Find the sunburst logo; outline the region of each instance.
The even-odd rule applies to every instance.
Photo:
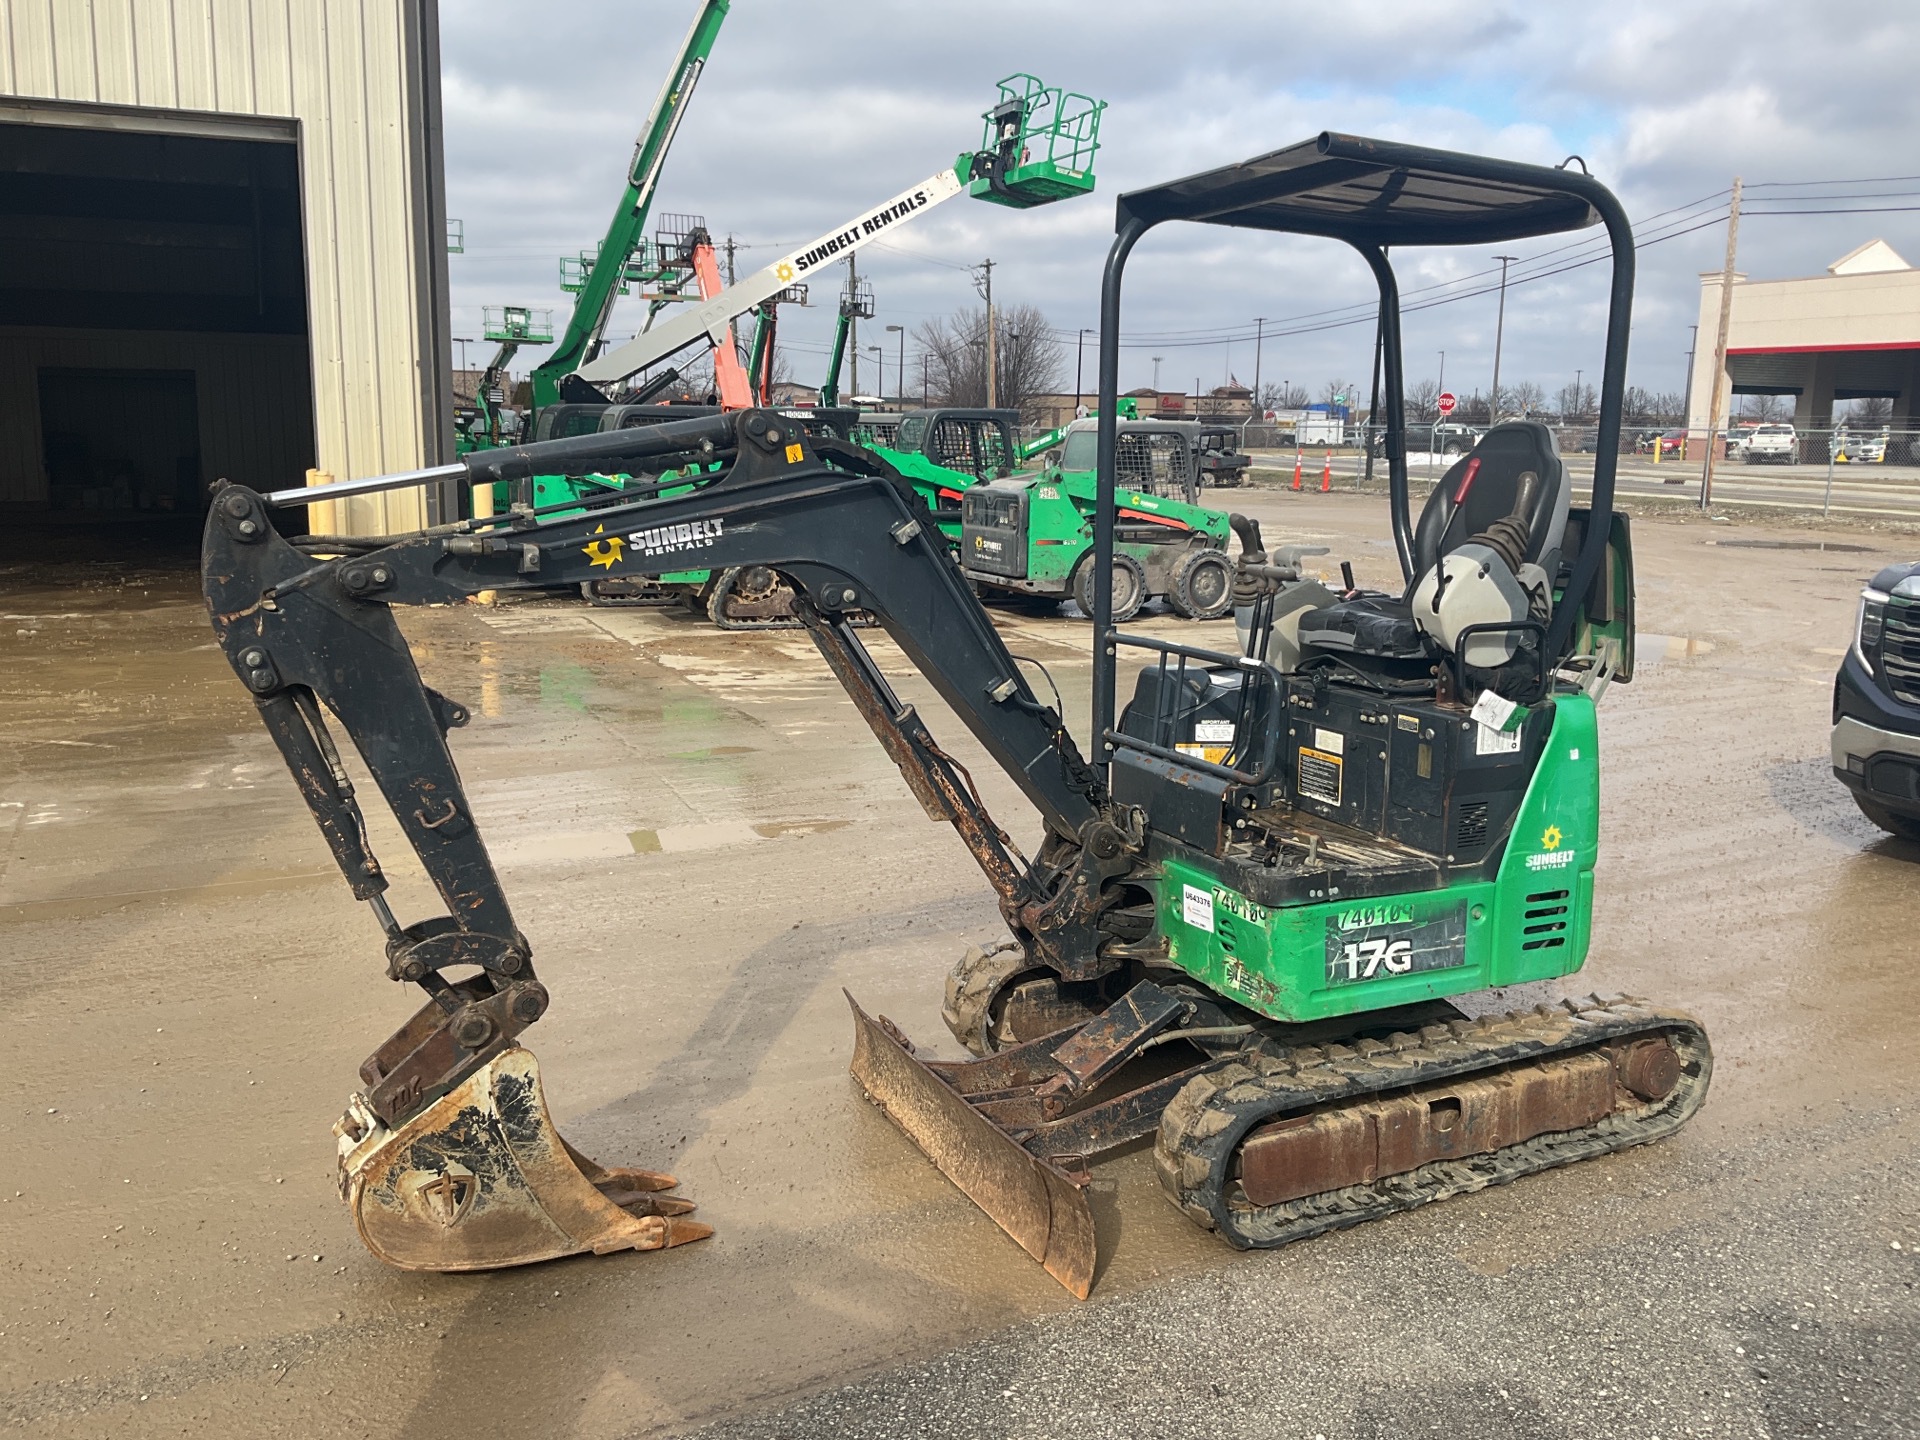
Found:
[[[624,540],[617,535],[603,540],[592,540],[583,547],[583,552],[589,560],[591,566],[611,568],[623,558]],[[596,527],[596,534],[603,533],[603,527]]]
[[[1551,851],[1558,850],[1564,835],[1558,825],[1550,825],[1544,832],[1541,843],[1544,849]]]
[[[795,272],[793,266],[785,260],[776,265],[776,275],[783,283],[792,282]]]

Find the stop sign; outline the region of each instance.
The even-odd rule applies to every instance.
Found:
[[[1444,417],[1451,414],[1457,403],[1457,397],[1452,392],[1442,392],[1437,398],[1437,406],[1439,414]]]

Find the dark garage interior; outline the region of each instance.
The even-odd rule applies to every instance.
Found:
[[[108,528],[129,538],[191,540],[210,484],[221,477],[265,487],[294,483],[315,460],[297,143],[292,122],[281,122],[285,138],[234,138],[82,123],[0,123],[0,412],[0,508],[37,529]]]

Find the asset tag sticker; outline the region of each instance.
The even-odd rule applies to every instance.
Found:
[[[1182,909],[1183,919],[1187,925],[1211,933],[1215,931],[1213,900],[1212,895],[1206,890],[1188,884],[1183,886]]]
[[[1314,746],[1318,749],[1336,756],[1344,755],[1344,735],[1340,732],[1316,727],[1314,733]]]
[[[1231,744],[1234,739],[1234,722],[1230,720],[1197,720],[1194,724],[1193,741],[1201,743],[1220,743]]]
[[[1302,746],[1298,753],[1298,789],[1302,796],[1336,807],[1341,804],[1343,775],[1342,756]]]
[[[1334,913],[1326,921],[1326,985],[1340,986],[1396,976],[1457,968],[1465,965],[1466,905],[1464,901],[1417,919],[1415,906],[1404,902],[1365,902]]]

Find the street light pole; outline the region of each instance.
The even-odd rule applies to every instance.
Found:
[[[904,326],[888,325],[885,330],[889,333],[897,333],[900,337],[898,344],[898,358],[896,378],[896,387],[900,398],[904,401],[905,391],[904,366]]]
[[[1499,419],[1499,378],[1504,322],[1504,295],[1507,282],[1507,269],[1510,262],[1518,258],[1510,255],[1499,255],[1491,258],[1499,260],[1502,265],[1496,328],[1496,344],[1493,367],[1492,390],[1489,400],[1489,426],[1497,424]]]
[[[1582,383],[1583,370],[1576,368],[1576,383],[1574,389],[1574,403],[1577,414],[1576,418],[1584,415],[1585,410]]]
[[[876,356],[877,386],[877,394],[884,404],[884,348],[880,345],[870,345],[864,348]]]
[[[1096,332],[1088,327],[1081,327],[1078,333],[1076,357],[1076,370],[1075,413],[1077,418],[1081,404],[1084,349],[1084,339],[1087,334]]]
[[[1253,396],[1253,405],[1250,410],[1263,410],[1261,402],[1261,362],[1263,347],[1263,337],[1264,317],[1256,317],[1256,358],[1255,381]]]
[[[1438,352],[1439,356],[1439,376],[1438,389],[1440,393],[1445,393],[1444,376],[1444,368],[1446,351],[1443,349]]]
[[[1159,356],[1153,356],[1152,360],[1154,367],[1154,387],[1157,395],[1160,385],[1160,367],[1163,357]]]

